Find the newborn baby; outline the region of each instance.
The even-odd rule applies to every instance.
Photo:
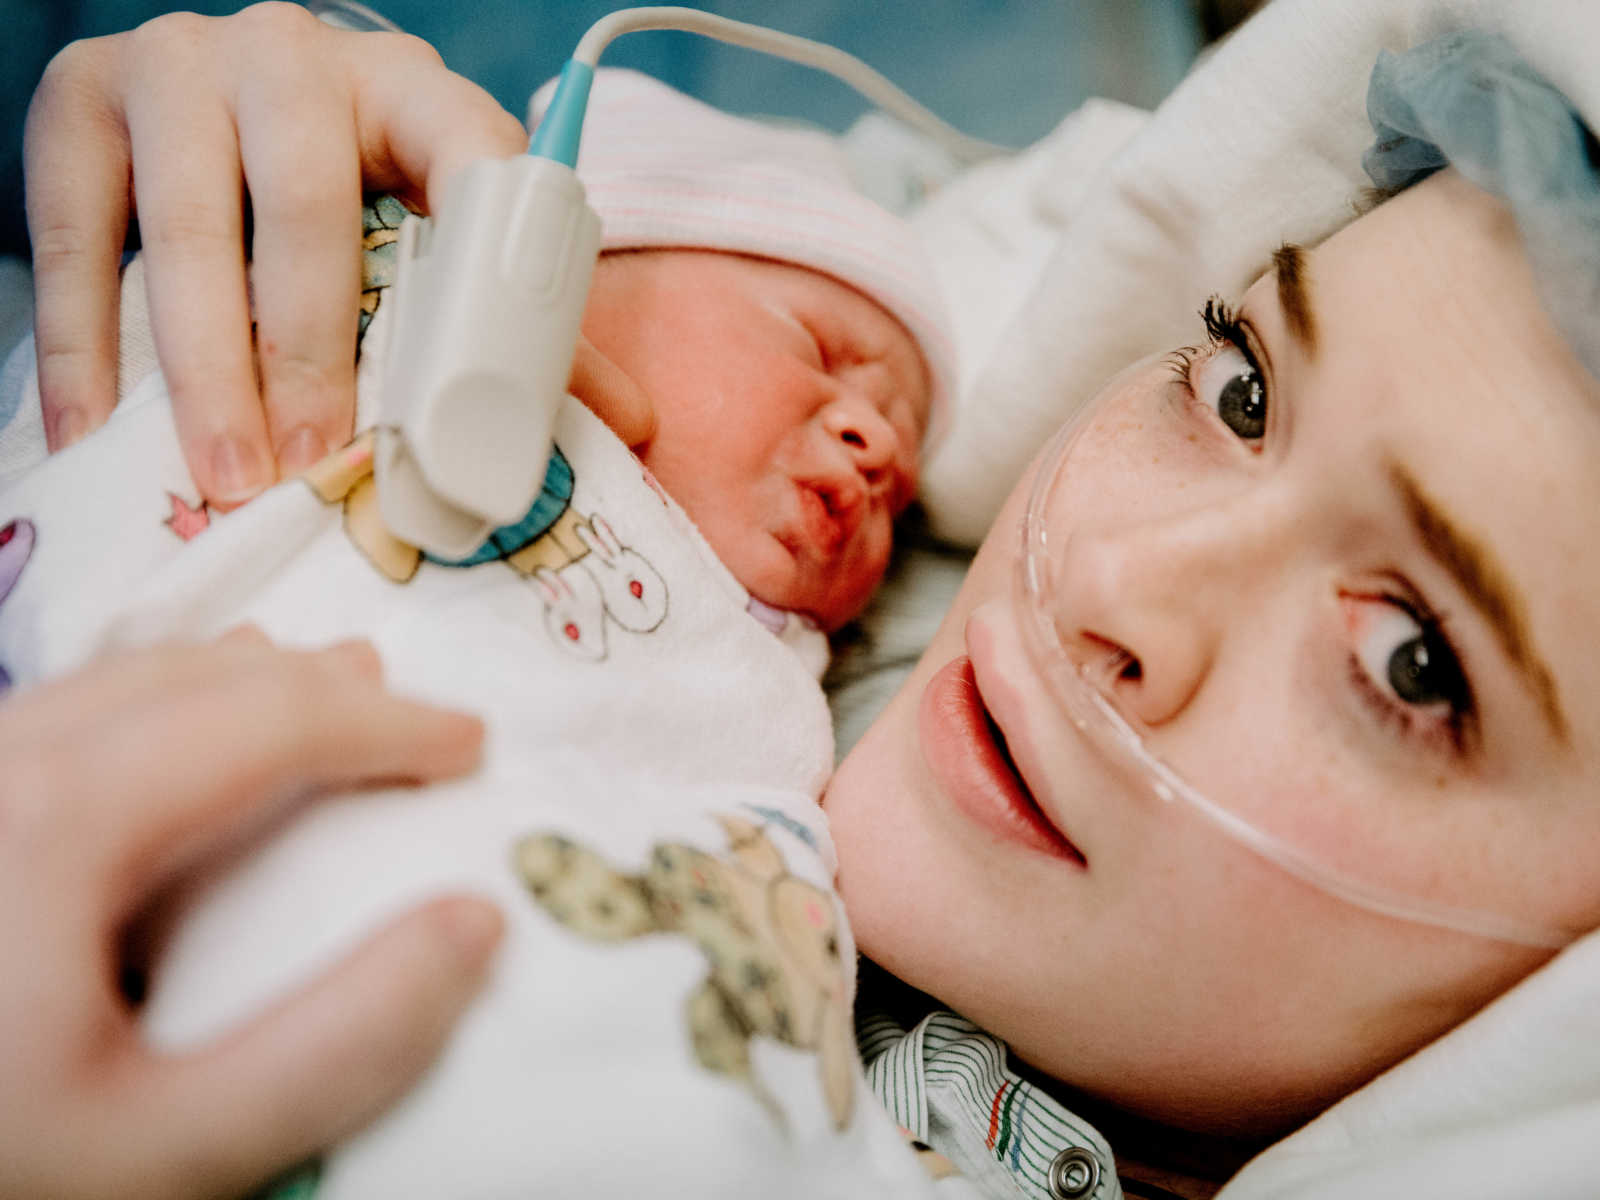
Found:
[[[610,1194],[648,1158],[675,1180],[709,1169],[732,1195],[777,1171],[814,1193],[927,1186],[889,1117],[855,1098],[861,1078],[850,1018],[854,954],[829,886],[835,859],[816,800],[833,762],[828,713],[816,680],[831,631],[863,606],[888,562],[893,520],[914,494],[919,450],[942,403],[946,373],[938,311],[910,231],[848,188],[827,138],[730,119],[629,73],[603,73],[593,96],[582,174],[605,238],[583,327],[591,348],[578,391],[629,390],[654,412],[653,431],[632,451],[575,399],[560,412],[544,488],[531,510],[464,561],[434,560],[383,528],[370,469],[391,312],[383,293],[398,205],[376,200],[367,213],[368,285],[355,441],[225,518],[201,505],[184,471],[159,371],[134,380],[105,429],[23,475],[0,497],[0,522],[27,529],[31,552],[0,612],[0,656],[21,685],[59,674],[107,646],[255,624],[283,643],[371,638],[395,686],[482,714],[489,729],[483,766],[474,778],[383,802],[318,806],[159,920],[145,1012],[149,1035],[166,1044],[195,1043],[260,1010],[390,913],[447,884],[493,894],[509,920],[496,978],[433,1075],[386,1120],[313,1168],[323,1195],[506,1193],[538,1177],[563,1194]],[[601,1105],[626,1151],[596,1160],[590,1133]]]
[[[784,263],[708,251],[657,250],[607,254],[599,263],[584,326],[590,341],[637,384],[660,415],[655,434],[639,451],[646,466],[684,508],[737,579],[762,603],[806,616],[831,631],[859,612],[881,577],[891,549],[894,519],[914,497],[919,453],[931,406],[931,383],[914,340],[889,312],[852,288],[815,271]]]

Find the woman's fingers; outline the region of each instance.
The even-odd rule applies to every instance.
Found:
[[[484,728],[477,718],[398,697],[384,688],[376,655],[368,644],[355,641],[325,651],[256,653],[223,678],[185,681],[184,691],[164,705],[105,723],[94,759],[81,763],[84,796],[121,794],[116,811],[103,813],[91,845],[70,852],[103,866],[105,877],[125,889],[130,903],[152,883],[248,836],[290,805],[319,792],[387,782],[418,782],[457,776],[477,764]],[[174,747],[160,762],[150,762],[149,745]]]
[[[329,114],[349,114],[348,92],[329,79],[320,56],[294,36],[281,34],[285,70],[267,80],[243,74],[236,107],[239,141],[254,220],[252,284],[257,316],[256,344],[262,400],[272,455],[284,477],[308,468],[352,435],[355,409],[355,352],[361,284],[361,176],[353,120],[329,120]]]
[[[257,628],[248,625],[236,628],[213,643],[173,644],[126,652],[25,692],[7,692],[0,699],[0,757],[6,761],[33,756],[23,751],[60,746],[69,752],[76,746],[88,743],[89,731],[151,705],[156,699],[243,670],[262,657],[281,654]]]
[[[178,1055],[149,1051],[118,985],[119,946],[129,920],[167,883],[175,852],[188,859],[245,835],[285,794],[374,776],[430,778],[467,769],[476,758],[481,728],[474,719],[427,708],[387,693],[374,648],[357,641],[310,653],[275,650],[255,631],[243,630],[207,646],[163,647],[104,661],[57,685],[0,701],[0,758],[7,764],[0,805],[0,1051],[0,1195],[158,1195],[178,1198],[236,1194],[359,1126],[410,1083],[437,1051],[482,980],[502,923],[492,904],[466,897],[433,901],[396,919],[323,975],[252,1023],[209,1046]]]
[[[106,88],[114,52],[106,38],[70,44],[51,61],[30,104],[24,135],[25,195],[35,277],[35,324],[39,382],[45,430],[51,451],[62,449],[105,421],[116,402],[119,266],[128,221],[130,152],[120,108]]]
[[[203,497],[222,508],[233,506],[347,438],[353,421],[355,332],[358,324],[360,184],[438,205],[450,176],[474,158],[520,154],[527,140],[520,124],[479,87],[450,72],[427,44],[404,35],[355,33],[323,25],[297,4],[263,3],[222,19],[168,13],[126,34],[68,47],[48,72],[29,117],[27,202],[35,238],[40,371],[52,448],[59,448],[104,420],[115,401],[119,256],[136,195],[152,325],[186,461]],[[245,208],[247,185],[252,217],[254,314],[246,278]]]
[[[476,764],[484,731],[479,719],[396,696],[384,687],[380,661],[370,644],[354,641],[311,653],[279,650],[252,634],[208,645],[164,647],[106,661],[59,684],[0,702],[0,753],[8,763],[6,793],[0,806],[0,828],[15,846],[32,843],[41,859],[59,859],[65,872],[103,881],[116,894],[106,903],[131,907],[157,883],[206,854],[237,842],[294,802],[321,791],[387,781],[426,781],[458,775]],[[63,823],[82,826],[70,839],[56,835]]]
[[[432,47],[411,36],[333,31],[292,6],[261,5],[235,17],[235,33],[245,21],[257,27],[236,64],[238,137],[254,216],[253,269],[261,395],[275,459],[281,475],[303,470],[350,437],[355,416],[354,355],[360,296],[360,206],[362,190],[394,190],[418,202],[425,191],[435,196],[456,169],[477,157],[514,155],[526,147],[522,126],[477,86],[447,70]],[[264,53],[283,66],[269,75],[254,68]]]
[[[436,212],[451,178],[466,164],[485,157],[510,157],[526,151],[528,138],[521,124],[479,86],[447,69],[431,46],[417,38],[401,34],[344,32],[342,50],[356,84],[356,104],[363,175],[370,189],[396,191]]]
[[[172,399],[174,417],[195,484],[210,502],[224,508],[241,504],[276,479],[253,361],[244,240],[244,197],[237,132],[210,38],[209,19],[178,12],[154,20],[134,31],[129,58],[126,111],[135,170],[139,221],[153,334]]]
[[[481,986],[504,922],[492,903],[467,896],[435,900],[396,919],[321,977],[243,1029],[206,1048],[171,1058],[143,1055],[142,1070],[127,1073],[124,1100],[153,1114],[148,1127],[140,1132],[137,1153],[152,1165],[184,1163],[184,1172],[156,1195],[237,1194],[361,1127],[394,1101],[436,1056],[457,1019]],[[193,1146],[213,1146],[220,1152],[197,1164]]]

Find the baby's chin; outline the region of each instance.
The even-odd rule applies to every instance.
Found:
[[[805,617],[827,633],[833,633],[863,612],[883,575],[882,569],[869,574],[842,564],[819,568],[790,553],[768,537],[772,552],[763,547],[748,547],[743,555],[724,553],[713,543],[723,563],[753,598],[765,606]]]
[[[830,634],[862,613],[882,578],[888,562],[877,564],[851,546],[829,556],[807,546],[799,535],[773,533],[785,523],[771,517],[758,498],[746,500],[742,509],[721,500],[716,505],[695,504],[698,494],[691,492],[678,500],[723,565],[753,598],[769,608],[802,615]]]
[[[860,615],[866,608],[882,577],[881,569],[867,578],[848,578],[844,567],[839,567],[832,576],[801,569],[787,586],[764,592],[746,584],[747,590],[764,604],[806,617],[825,632],[832,634]]]
[[[826,633],[832,634],[856,617],[865,608],[864,604],[844,609],[820,605],[803,589],[760,590],[745,584],[746,589],[754,600],[766,608],[796,615],[810,622]]]

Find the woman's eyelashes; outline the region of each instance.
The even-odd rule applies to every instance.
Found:
[[[1471,688],[1459,657],[1446,634],[1442,620],[1417,597],[1380,594],[1344,594],[1348,624],[1354,640],[1349,658],[1350,678],[1357,691],[1381,722],[1428,745],[1438,745],[1459,757],[1468,752],[1476,724],[1476,709]]]
[[[1269,406],[1265,378],[1253,351],[1245,325],[1219,297],[1212,297],[1200,313],[1209,339],[1205,346],[1181,348],[1168,358],[1175,374],[1198,402],[1208,407],[1229,431],[1252,448],[1258,447],[1267,433]]]

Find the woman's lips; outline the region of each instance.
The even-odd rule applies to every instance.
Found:
[[[941,788],[965,815],[998,836],[1086,867],[1084,855],[1044,816],[1004,751],[1001,735],[986,712],[969,657],[959,656],[937,672],[923,690],[918,717],[918,729],[923,755]]]

